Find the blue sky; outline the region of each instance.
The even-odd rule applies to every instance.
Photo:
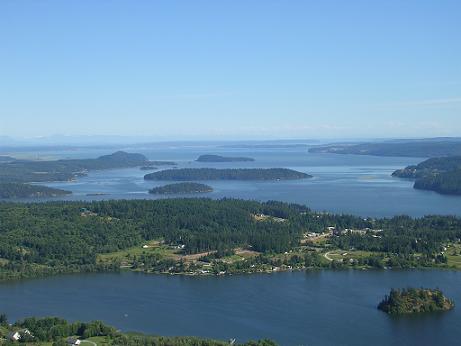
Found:
[[[79,135],[148,135],[158,139],[390,137],[449,136],[461,135],[461,1],[425,0],[347,1],[273,1],[269,0],[189,1],[94,1],[1,0],[0,8],[0,135],[16,136]]]

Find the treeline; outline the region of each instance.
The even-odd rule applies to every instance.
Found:
[[[173,337],[151,336],[138,333],[123,333],[110,326],[100,321],[84,322],[69,322],[63,319],[55,317],[49,317],[39,318],[31,317],[16,322],[10,325],[5,314],[0,314],[0,336],[6,340],[2,344],[6,345],[11,344],[41,345],[46,342],[52,344],[52,346],[64,346],[69,345],[68,338],[75,342],[75,340],[80,339],[84,340],[92,337],[104,337],[104,345],[131,346],[137,346],[141,345],[148,346],[221,346],[228,345],[230,343],[216,340],[194,337]],[[234,345],[247,346],[277,346],[272,340],[263,339],[258,341],[251,341],[243,343],[237,343]],[[16,342],[7,339],[9,334],[13,332],[18,332],[20,339]]]
[[[156,172],[145,175],[143,179],[150,180],[179,181],[202,180],[286,180],[310,178],[311,176],[305,173],[285,168],[275,168],[265,169],[261,168],[249,169],[225,169],[203,168],[184,168],[182,169],[170,169]]]
[[[262,203],[251,201],[228,199],[217,200],[203,199],[172,199],[157,201],[113,201],[96,203],[90,208],[100,215],[110,215],[116,218],[135,220],[143,239],[163,238],[167,244],[184,245],[184,253],[190,254],[225,248],[240,246],[251,246],[257,251],[268,251],[279,252],[286,251],[299,244],[299,240],[302,234],[298,210],[308,210],[307,208],[283,203]],[[253,215],[259,213],[263,213],[274,216],[282,215],[289,219],[288,223],[266,222],[256,222]]]
[[[69,191],[44,186],[18,183],[0,183],[0,198],[4,199],[15,198],[20,198],[43,197],[53,197],[66,195],[72,193]]]

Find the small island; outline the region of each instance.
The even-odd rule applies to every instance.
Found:
[[[183,194],[202,193],[206,193],[214,191],[211,186],[203,184],[191,182],[184,182],[182,183],[178,183],[170,184],[153,188],[149,190],[149,193],[154,194]]]
[[[249,162],[256,161],[252,158],[246,157],[228,157],[217,155],[202,155],[198,157],[197,162],[212,162],[216,163],[231,162]]]
[[[181,169],[168,169],[144,175],[145,180],[175,181],[208,180],[250,180],[254,181],[283,180],[290,180],[310,178],[313,176],[302,172],[284,168],[275,168],[265,169],[261,168],[249,169],[225,169],[203,168],[185,168]]]
[[[0,199],[19,198],[29,198],[52,197],[56,197],[71,194],[71,192],[69,191],[53,188],[45,186],[17,183],[0,183]]]
[[[454,302],[443,295],[441,291],[437,289],[411,288],[405,289],[391,289],[390,294],[385,296],[385,298],[378,304],[378,309],[392,315],[410,314],[441,311],[447,311],[454,308]]]

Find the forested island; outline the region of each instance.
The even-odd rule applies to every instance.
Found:
[[[182,183],[178,183],[170,184],[162,186],[155,187],[149,190],[149,193],[154,194],[182,194],[205,193],[214,191],[211,186],[203,184],[191,182],[184,182]]]
[[[436,157],[461,155],[461,138],[435,138],[431,139],[407,140],[391,140],[383,142],[357,143],[346,143],[322,145],[310,148],[308,152],[315,153],[325,153],[346,154],[365,155],[384,156],[407,157]]]
[[[160,171],[148,174],[144,176],[144,179],[149,180],[179,181],[202,180],[289,180],[311,178],[311,175],[293,170],[284,168],[273,168],[265,169],[261,168],[249,169],[225,169],[203,168],[184,168],[180,169],[172,169]]]
[[[443,194],[461,195],[461,156],[452,156],[450,157],[432,158],[424,161],[417,165],[414,165],[395,171],[392,175],[396,177],[405,178],[415,180],[414,189],[431,190]]]
[[[47,197],[55,197],[67,195],[72,193],[69,191],[44,186],[19,183],[0,183],[0,199],[19,198]]]
[[[58,346],[79,345],[82,341],[91,344],[95,345],[132,346],[147,345],[158,346],[222,346],[229,345],[229,342],[204,338],[183,336],[179,337],[150,336],[139,333],[124,333],[111,326],[107,325],[101,321],[83,322],[70,322],[57,317],[29,317],[10,324],[5,314],[0,314],[0,340],[4,339],[2,343],[10,345],[19,344],[43,346]],[[233,345],[240,346],[276,346],[276,343],[267,339],[239,343],[234,341]]]
[[[113,200],[93,202],[7,203],[0,203],[0,280],[7,280],[63,273],[130,270],[154,273],[200,275],[217,275],[237,273],[269,272],[311,268],[414,268],[429,267],[461,269],[461,218],[447,216],[429,216],[417,219],[401,215],[390,219],[376,219],[314,212],[304,206],[279,202],[260,202],[229,199],[218,200],[206,199],[166,199],[162,200]]]
[[[447,311],[454,308],[454,302],[443,295],[441,291],[437,289],[409,288],[405,289],[392,289],[389,294],[378,304],[378,309],[392,315],[409,314],[443,311]]]
[[[75,159],[48,161],[16,160],[0,164],[0,182],[38,182],[61,181],[67,181],[86,174],[90,170],[98,170],[133,167],[151,164],[147,158],[143,154],[129,153],[119,151],[112,154],[101,156],[95,159]]]
[[[223,162],[245,162],[256,161],[252,158],[246,157],[228,157],[217,155],[202,155],[198,157],[196,161],[199,162],[214,162],[218,163]]]

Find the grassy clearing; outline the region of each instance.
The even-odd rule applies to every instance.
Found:
[[[461,269],[461,255],[447,255],[448,262],[448,266],[453,267],[457,269]]]
[[[455,243],[447,245],[447,249],[445,252],[445,254],[447,258],[447,263],[449,267],[452,267],[457,269],[461,269],[461,244],[457,243]]]
[[[96,337],[92,337],[85,340],[93,342],[98,346],[101,346],[110,345],[109,340],[109,338],[104,336],[98,336]],[[84,346],[87,345],[91,345],[90,343],[86,343],[84,342],[80,345]]]
[[[259,255],[260,255],[260,253],[256,251],[245,249],[244,249],[239,248],[235,249],[235,254],[241,257],[242,258],[246,258],[253,257]]]
[[[162,244],[161,240],[153,240],[144,243],[137,246],[115,252],[108,253],[104,254],[98,254],[97,260],[99,264],[100,263],[115,262],[113,261],[127,262],[131,258],[145,254],[154,254],[158,255],[162,258],[179,258],[179,255],[177,254],[178,250],[170,246]],[[142,247],[146,245],[149,247]]]

